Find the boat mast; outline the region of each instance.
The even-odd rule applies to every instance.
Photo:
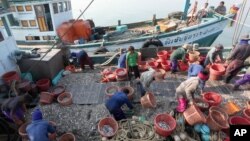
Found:
[[[188,8],[189,10],[190,4],[190,0],[186,0],[185,6],[184,9],[184,13],[182,17],[182,20],[186,20],[187,18]]]

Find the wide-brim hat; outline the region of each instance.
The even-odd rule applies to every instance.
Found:
[[[184,44],[182,47],[182,48],[187,49],[188,49],[193,46],[189,44]]]
[[[240,40],[250,40],[249,35],[244,35],[240,37]]]

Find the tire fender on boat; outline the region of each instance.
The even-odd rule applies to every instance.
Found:
[[[147,40],[143,43],[142,48],[147,48],[152,45],[157,47],[162,46],[163,46],[163,43],[158,39],[149,39]]]

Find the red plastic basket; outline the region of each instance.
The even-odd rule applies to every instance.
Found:
[[[164,137],[166,137],[170,135],[176,127],[176,120],[171,116],[167,114],[158,114],[154,119],[154,126],[156,133]],[[159,122],[162,122],[169,126],[169,128],[167,129],[165,129],[159,126]]]
[[[158,69],[157,68],[159,64],[159,63],[154,61],[150,61],[149,63],[148,61],[148,66],[149,66],[154,69]]]
[[[240,116],[233,116],[229,118],[229,124],[232,125],[250,125],[250,121],[249,121],[246,119]]]
[[[224,75],[224,74],[226,70],[224,66],[225,65],[219,64],[212,64],[210,67],[210,71],[209,69],[210,73],[211,74],[218,75],[221,76],[219,75]]]
[[[220,105],[220,104],[222,100],[221,94],[220,96],[218,93],[212,92],[207,92],[203,94],[203,99],[208,103],[210,107],[212,106],[216,106]]]
[[[40,95],[40,103],[45,104],[51,104],[52,103],[54,98],[52,94],[48,92],[41,92]]]
[[[39,90],[42,91],[48,91],[48,90],[50,86],[50,80],[48,79],[41,79],[37,81],[36,84]]]
[[[105,94],[109,97],[113,96],[113,94],[119,90],[119,87],[115,86],[110,86],[105,89]]]
[[[70,133],[66,133],[64,134],[60,137],[59,141],[75,141],[76,140],[74,134]]]
[[[161,61],[161,66],[164,70],[169,71],[171,68],[171,62],[169,61],[163,61],[162,63]]]
[[[98,124],[98,132],[104,137],[105,137],[109,138],[113,136],[117,133],[118,129],[118,127],[119,127],[117,122],[114,118],[108,117],[101,119]],[[113,133],[108,135],[103,132],[103,127],[104,125],[108,125],[109,126],[113,129]]]
[[[6,72],[6,73],[2,75],[3,81],[8,85],[10,85],[13,80],[18,80],[16,81],[20,80],[20,77],[16,71],[8,71],[10,72]]]
[[[244,109],[242,113],[244,118],[248,119],[250,122],[250,109]]]

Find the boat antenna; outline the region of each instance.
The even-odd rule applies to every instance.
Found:
[[[45,53],[36,63],[32,64],[28,70],[26,71],[29,72],[30,72],[33,67],[34,69],[35,65],[36,67],[38,63],[52,50],[55,46],[61,42],[61,40],[57,40],[52,46],[52,47],[48,49]],[[76,22],[76,21],[80,19],[80,18],[86,11],[91,5],[94,1],[95,0],[92,0],[87,6],[80,14],[75,21],[71,24],[70,29],[69,27],[67,31],[66,29],[66,31],[61,37],[61,38],[65,36],[71,29],[71,28]],[[27,75],[26,73],[24,77]]]
[[[240,36],[240,32],[239,34],[238,32],[240,28],[240,24],[238,23],[237,22],[235,29],[232,41],[233,46],[237,41],[238,40],[238,36]],[[238,21],[241,22],[245,7],[247,0],[244,0],[243,3],[242,10],[240,10],[239,17],[238,16]]]
[[[185,4],[184,11],[182,18],[182,20],[186,20],[187,18],[188,10],[190,6],[190,0],[186,0]]]
[[[241,33],[242,33],[243,27],[244,26],[242,25],[241,24],[241,28],[238,34],[236,41],[238,41],[239,38]],[[244,24],[245,23],[249,13],[250,9],[250,6],[245,17],[243,21],[243,24]],[[246,0],[246,1],[247,1],[248,0]],[[243,16],[243,13],[242,14]]]

